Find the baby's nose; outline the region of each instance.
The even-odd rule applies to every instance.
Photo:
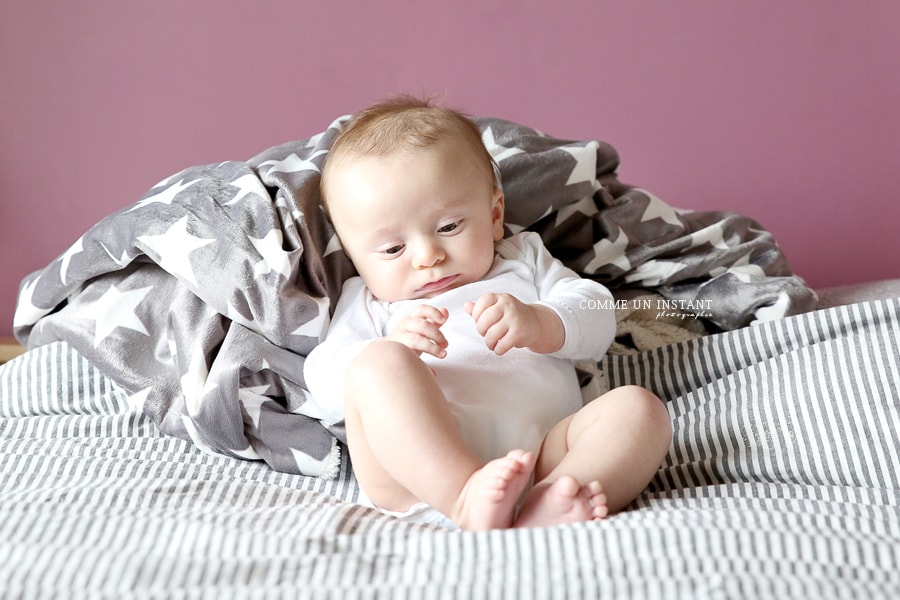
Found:
[[[421,268],[426,268],[431,267],[439,263],[445,258],[445,254],[439,244],[431,242],[421,243],[417,248],[416,261],[416,267]]]

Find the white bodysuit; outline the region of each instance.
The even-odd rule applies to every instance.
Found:
[[[516,448],[538,452],[544,437],[555,424],[584,405],[574,367],[574,360],[600,359],[614,339],[616,327],[610,292],[599,283],[582,278],[551,256],[536,233],[522,233],[498,242],[494,265],[482,280],[450,290],[430,299],[405,300],[389,303],[376,300],[357,276],[346,281],[325,340],[312,351],[305,362],[304,377],[312,397],[304,406],[304,412],[329,424],[344,420],[343,378],[348,364],[372,340],[383,337],[414,308],[422,303],[449,310],[449,319],[440,329],[448,341],[446,358],[440,359],[424,353],[420,356],[434,371],[467,444],[486,462]],[[565,326],[565,345],[554,354],[542,355],[526,349],[514,349],[499,357],[487,348],[464,304],[490,292],[511,294],[524,303],[541,303],[555,310]]]

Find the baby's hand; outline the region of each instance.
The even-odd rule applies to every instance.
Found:
[[[500,356],[513,348],[526,348],[539,353],[553,353],[561,348],[565,339],[565,332],[562,322],[553,310],[540,304],[526,304],[507,293],[490,293],[482,296],[475,302],[468,302],[464,308],[474,319],[477,331],[482,335],[488,348]]]
[[[432,306],[423,304],[415,309],[397,324],[394,328],[385,338],[402,343],[419,355],[423,352],[443,359],[446,355],[447,341],[440,329],[450,315],[446,308],[436,308]]]

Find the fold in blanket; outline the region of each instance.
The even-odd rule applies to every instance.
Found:
[[[30,348],[64,339],[131,394],[163,432],[193,441],[201,449],[242,458],[264,460],[276,470],[328,477],[337,473],[342,426],[328,429],[302,412],[308,394],[302,377],[304,358],[323,335],[344,279],[355,273],[319,205],[318,175],[343,118],[315,137],[274,147],[252,159],[188,168],[157,184],[136,203],[101,220],[52,263],[23,280],[14,321],[15,335]],[[478,119],[486,146],[500,164],[505,193],[508,231],[538,231],[552,253],[583,276],[597,279],[610,287],[648,288],[670,301],[665,307],[727,329],[813,309],[816,297],[790,270],[773,237],[756,222],[735,213],[678,211],[648,192],[617,181],[618,155],[604,142],[559,140],[505,120]]]

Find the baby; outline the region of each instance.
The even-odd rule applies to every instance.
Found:
[[[616,335],[613,310],[587,309],[612,296],[603,285],[579,277],[549,254],[536,233],[523,233],[504,239],[504,198],[495,164],[483,145],[476,125],[458,112],[405,98],[376,105],[357,113],[336,139],[322,171],[322,200],[343,246],[360,275],[346,282],[325,339],[308,357],[303,373],[312,397],[306,408],[327,423],[345,421],[349,451],[364,503],[390,513],[428,522],[450,521],[459,528],[476,530],[543,526],[597,519],[624,508],[644,489],[661,464],[671,442],[671,423],[663,403],[652,392],[633,386],[617,388],[584,405],[572,361],[600,358]]]

